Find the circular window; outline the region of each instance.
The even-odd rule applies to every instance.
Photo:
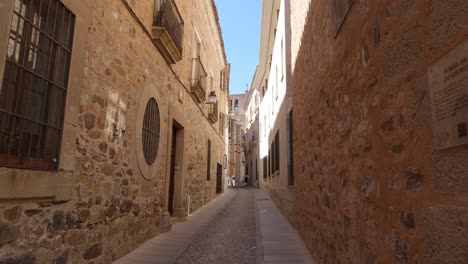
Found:
[[[160,118],[159,109],[155,98],[150,98],[146,106],[143,122],[142,137],[142,141],[144,156],[147,164],[150,165],[154,163],[158,152],[159,141],[160,135]]]

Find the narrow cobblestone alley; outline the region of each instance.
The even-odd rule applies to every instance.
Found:
[[[247,263],[272,264],[277,263],[310,264],[314,262],[297,233],[270,199],[264,192],[253,188],[238,187],[231,189],[188,217],[186,221],[175,224],[170,231],[157,236],[149,240],[137,249],[113,264],[154,264],[158,263],[195,264],[236,264]]]
[[[212,222],[207,230],[196,239],[176,262],[177,264],[194,263],[192,264],[211,263],[234,263],[255,263],[256,259],[256,228],[255,213],[254,194],[251,189],[239,188],[235,189],[236,194],[231,202]]]

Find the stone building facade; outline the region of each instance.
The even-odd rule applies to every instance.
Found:
[[[261,100],[261,94],[260,85],[261,79],[258,74],[258,66],[257,68],[246,100],[245,115],[245,121],[246,131],[245,136],[246,140],[245,145],[245,160],[246,166],[245,170],[247,175],[249,176],[248,185],[256,187],[259,187],[259,145],[258,141],[259,129],[259,108]]]
[[[266,53],[268,60],[259,59],[261,64],[268,69],[264,82],[265,88],[259,108],[259,160],[261,164],[260,176],[261,174],[260,188],[266,191],[277,205],[289,219],[292,215],[294,196],[293,197],[294,186],[292,146],[292,117],[293,109],[292,98],[290,53],[291,47],[291,31],[290,0],[276,1],[264,1],[262,20],[262,30],[263,44],[268,46],[259,53]]]
[[[228,174],[230,178],[234,177],[235,185],[240,185],[244,181],[245,171],[245,154],[244,150],[245,126],[245,105],[247,94],[231,94],[229,97],[229,114],[228,119],[229,125],[228,129],[229,137],[229,143],[228,150],[229,148],[228,163]]]
[[[296,183],[294,211],[296,225],[317,263],[466,263],[468,254],[468,154],[466,124],[468,116],[466,108],[468,48],[468,2],[463,0],[408,1],[404,0],[352,1],[291,1],[291,18],[301,23],[293,23],[292,34],[294,129],[294,167]],[[439,94],[435,93],[440,88],[445,96],[444,107],[450,110],[450,120],[444,126],[447,132],[441,138],[458,137],[457,144],[439,144],[441,123]],[[446,76],[439,79],[439,72]],[[455,104],[452,98],[460,100]]]
[[[195,1],[75,0],[26,1],[6,0],[0,3],[0,72],[3,78],[0,95],[0,263],[110,263],[127,253],[145,240],[168,229],[175,219],[181,219],[211,200],[223,189],[225,172],[222,164],[227,151],[227,111],[229,71],[215,4],[210,0]],[[17,106],[7,105],[13,97]],[[206,104],[214,99],[216,94],[217,104]]]

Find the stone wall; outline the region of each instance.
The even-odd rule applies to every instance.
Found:
[[[332,1],[312,1],[301,38],[301,28],[292,28],[293,42],[301,40],[293,73],[294,91],[294,147],[296,186],[295,193],[295,225],[318,263],[465,263],[468,253],[468,229],[466,221],[468,214],[468,149],[466,145],[440,150],[434,149],[428,75],[428,68],[451,50],[468,40],[468,2],[463,0],[434,0],[430,1],[384,0],[375,1],[359,0],[354,2],[337,35],[332,28],[337,19],[332,16]],[[292,15],[300,13],[293,4]],[[337,1],[345,4],[351,1]]]
[[[65,201],[47,197],[39,199],[30,198],[26,200],[2,199],[0,205],[0,263],[110,263],[133,249],[145,240],[169,228],[161,224],[167,196],[170,146],[169,142],[173,113],[177,111],[179,120],[185,127],[183,181],[183,203],[186,210],[190,196],[190,210],[194,211],[215,197],[216,179],[216,163],[222,163],[226,147],[225,137],[221,136],[218,123],[212,124],[206,118],[208,107],[195,103],[189,92],[193,50],[194,25],[204,41],[203,61],[206,69],[213,73],[213,85],[208,89],[216,91],[220,105],[220,112],[226,113],[227,94],[219,89],[219,72],[227,64],[211,0],[201,1],[177,1],[185,24],[183,60],[170,68],[145,31],[151,27],[154,1],[95,0],[84,0],[83,5],[92,15],[85,41],[86,45],[80,100],[78,134],[69,144],[75,149],[76,169],[49,173],[67,175],[73,179],[71,199]],[[136,131],[137,123],[143,121],[137,110],[145,105],[151,96],[155,97],[159,106],[161,120],[160,141],[155,170],[149,180],[143,177],[138,161],[139,152],[137,142],[142,131]],[[211,181],[206,180],[207,139],[212,141],[211,166]],[[21,170],[0,168],[0,176],[14,175]]]

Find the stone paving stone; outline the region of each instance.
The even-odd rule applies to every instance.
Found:
[[[235,188],[237,195],[226,208],[226,209],[215,218],[208,229],[196,240],[190,246],[184,254],[177,260],[176,264],[229,264],[256,263],[256,226],[255,213],[254,194],[251,188]]]

